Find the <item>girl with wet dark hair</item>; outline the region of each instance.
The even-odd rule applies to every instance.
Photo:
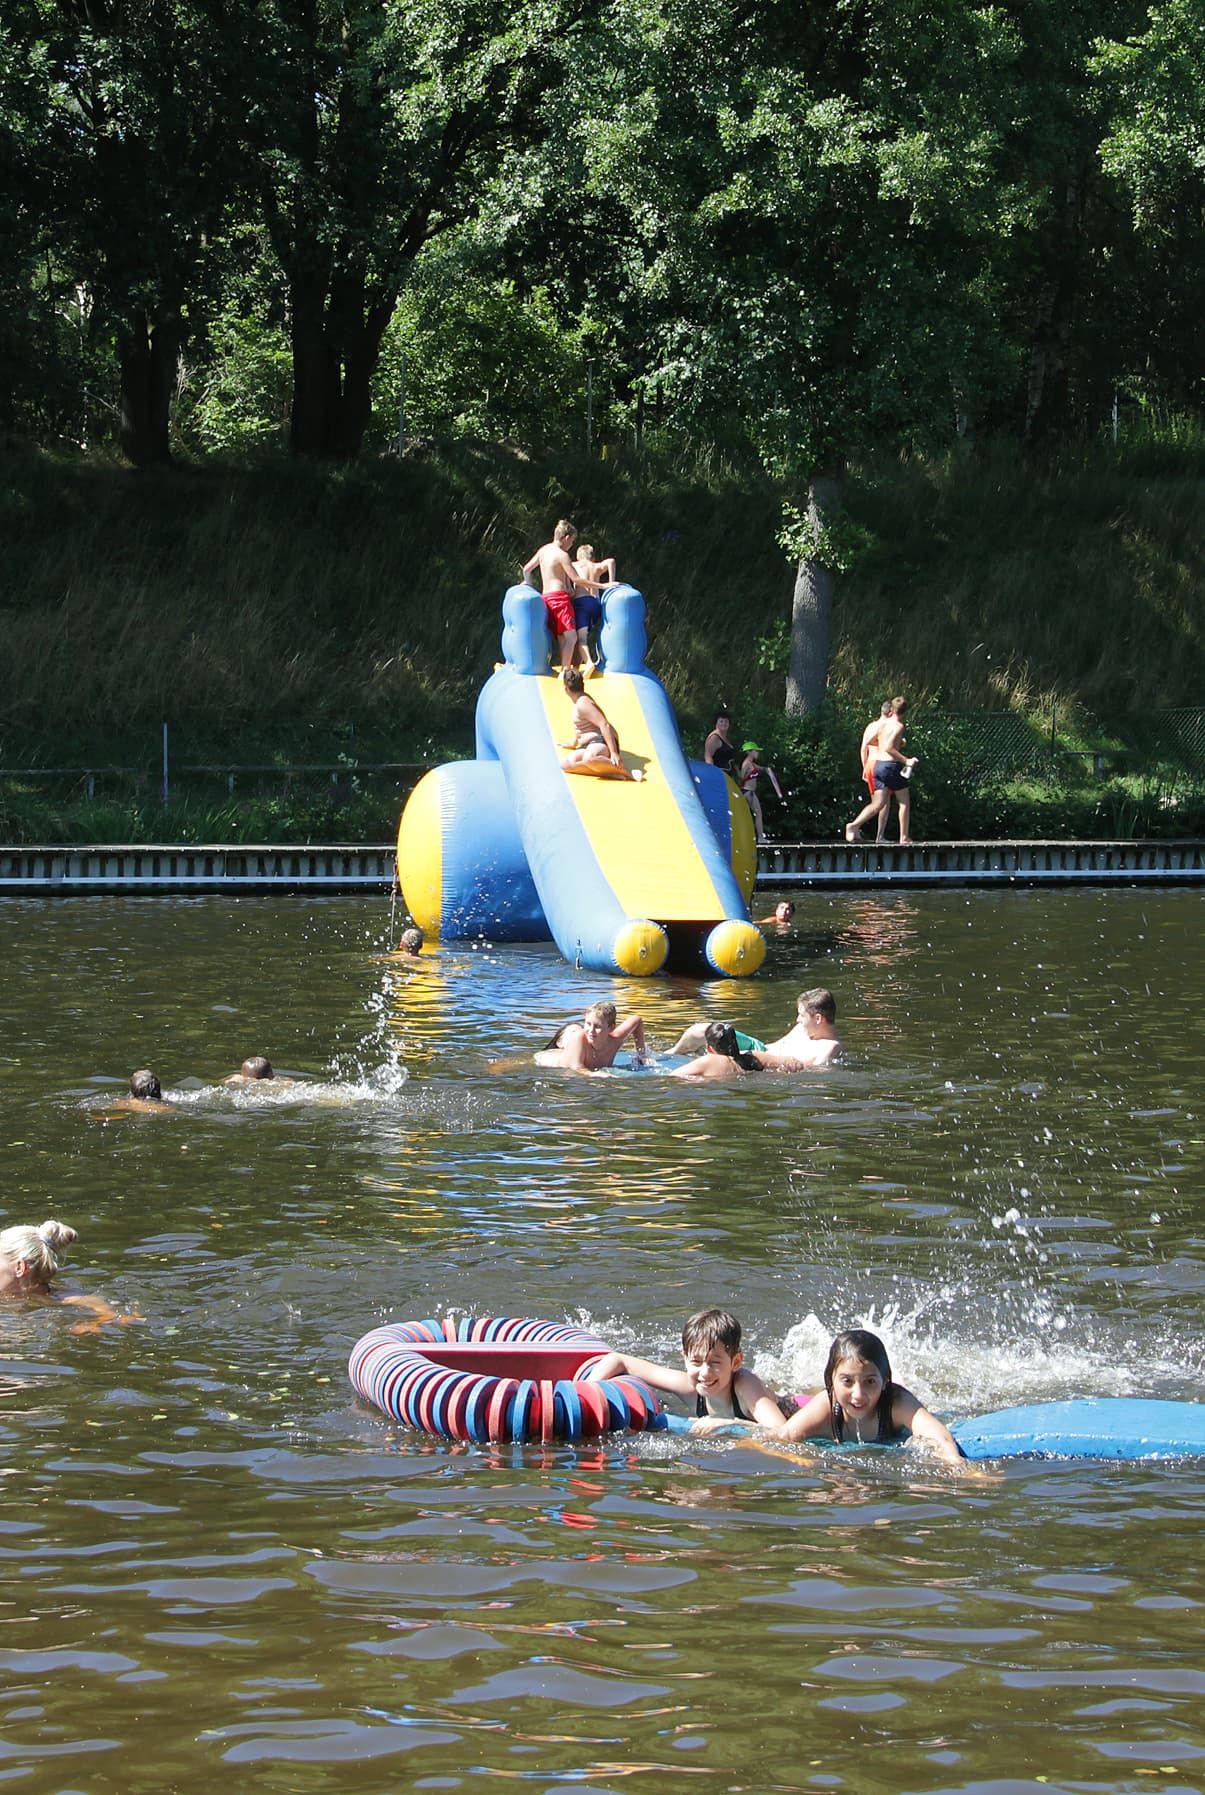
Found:
[[[743,1072],[761,1072],[765,1069],[756,1054],[741,1049],[734,1026],[728,1022],[713,1022],[708,1024],[704,1032],[705,1053],[671,1073],[672,1077],[713,1080],[733,1078]]]
[[[809,1399],[775,1436],[784,1440],[827,1438],[843,1444],[895,1444],[911,1436],[942,1459],[953,1464],[962,1464],[962,1454],[948,1429],[911,1392],[894,1381],[886,1349],[880,1338],[869,1330],[855,1329],[841,1332],[832,1340],[824,1372],[824,1389]]]

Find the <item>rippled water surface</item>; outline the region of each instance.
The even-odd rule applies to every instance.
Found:
[[[415,966],[389,956],[386,907],[358,899],[0,902],[0,1222],[60,1217],[81,1231],[62,1283],[103,1293],[144,1320],[78,1335],[78,1309],[7,1304],[0,1308],[0,1783],[47,1792],[471,1790],[497,1778],[542,1791],[733,1790],[1199,1792],[1205,1784],[1202,1516],[1205,1464],[1010,1463],[994,1481],[962,1481],[911,1451],[761,1453],[732,1442],[631,1435],[588,1447],[467,1448],[400,1431],[351,1397],[346,1353],[371,1325],[457,1311],[580,1319],[628,1349],[672,1358],[684,1314],[715,1301],[737,1310],[758,1369],[781,1389],[815,1388],[831,1332],[861,1321],[884,1334],[896,1374],[946,1416],[1087,1392],[1202,1398],[1205,990],[1194,892],[806,895],[755,984],[623,983],[571,970],[547,948],[436,949]],[[821,982],[836,991],[849,1059],[826,1074],[685,1088],[657,1071],[585,1078],[536,1070],[530,1051],[596,996],[639,1009],[662,1047],[696,1014],[729,1015],[766,1037],[788,1026],[798,990]],[[104,1114],[135,1065],[153,1066],[179,1100],[170,1116]],[[215,1080],[258,1051],[298,1081],[271,1094],[215,1088]]]

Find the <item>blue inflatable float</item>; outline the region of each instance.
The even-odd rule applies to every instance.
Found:
[[[949,1422],[950,1430],[966,1459],[1029,1458],[1081,1458],[1104,1460],[1163,1460],[1205,1455],[1205,1404],[1141,1399],[1087,1398],[1017,1407]],[[663,1424],[670,1432],[689,1433],[691,1419],[668,1413]],[[866,1450],[847,1442],[842,1446],[824,1437],[800,1443],[832,1450]],[[732,1431],[756,1436],[757,1428],[745,1423],[732,1423]]]
[[[519,584],[503,600],[502,661],[479,694],[476,725],[477,758],[433,769],[416,787],[403,812],[398,835],[398,879],[407,906],[424,933],[444,939],[553,940],[567,961],[601,971],[645,977],[664,967],[747,977],[760,966],[766,943],[747,912],[758,862],[751,814],[736,785],[718,768],[686,760],[669,696],[646,666],[645,599],[632,586],[614,586],[604,596],[600,645],[606,671],[586,688],[618,732],[624,765],[634,778],[598,778],[562,770],[563,745],[572,737],[572,703],[549,665],[550,642],[543,599],[532,587]]]
[[[979,1460],[1006,1457],[1079,1458],[1125,1460],[1158,1460],[1205,1454],[1205,1404],[1129,1398],[1086,1398],[1016,1407],[950,1423],[950,1429],[967,1459]]]

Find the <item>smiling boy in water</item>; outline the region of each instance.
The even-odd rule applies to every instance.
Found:
[[[696,1417],[754,1421],[765,1427],[777,1429],[783,1425],[783,1413],[776,1399],[756,1374],[744,1367],[741,1346],[742,1326],[730,1312],[710,1308],[690,1316],[682,1329],[683,1370],[679,1371],[631,1356],[612,1352],[589,1371],[590,1381],[626,1374],[641,1379],[653,1387],[694,1401]]]
[[[640,1014],[634,1012],[619,1022],[616,1006],[608,1001],[599,1001],[586,1008],[582,1023],[565,1024],[546,1046],[535,1054],[536,1063],[542,1066],[589,1072],[611,1067],[620,1048],[631,1038],[637,1065],[644,1062],[646,1054],[643,1020]]]

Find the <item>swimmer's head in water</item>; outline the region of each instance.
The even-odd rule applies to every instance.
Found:
[[[134,1098],[145,1101],[162,1101],[162,1092],[160,1080],[151,1070],[141,1069],[134,1072],[130,1077],[129,1086],[130,1093]]]
[[[836,1021],[836,1003],[832,992],[826,988],[816,987],[803,992],[797,1000],[797,1016],[802,1020],[808,1015],[817,1016],[832,1025]]]
[[[793,918],[795,907],[794,902],[784,901],[776,905],[774,915],[777,923],[787,923]]]
[[[684,1354],[704,1356],[718,1346],[734,1357],[740,1350],[742,1334],[741,1323],[729,1312],[713,1308],[697,1312],[688,1318],[682,1329],[682,1347]]]
[[[570,696],[577,698],[584,694],[584,680],[581,672],[574,668],[570,668],[564,671],[563,681],[565,690]]]
[[[250,1080],[269,1080],[274,1079],[275,1073],[270,1061],[264,1056],[253,1056],[245,1059],[240,1068],[241,1076]]]
[[[873,1368],[881,1381],[877,1397],[866,1413],[866,1418],[886,1403],[885,1413],[890,1416],[894,1398],[891,1367],[885,1346],[877,1335],[867,1330],[853,1329],[838,1334],[831,1343],[824,1373],[824,1387],[834,1407],[837,1437],[841,1438],[841,1417],[844,1412],[842,1401],[842,1384],[859,1366]]]
[[[727,1022],[713,1022],[708,1024],[704,1032],[705,1045],[711,1051],[733,1061],[744,1071],[764,1071],[763,1063],[750,1052],[741,1049],[734,1026]]]
[[[49,1218],[37,1228],[25,1225],[12,1226],[0,1232],[0,1273],[10,1288],[24,1286],[36,1289],[46,1289],[58,1268],[58,1252],[77,1238],[75,1229]]]
[[[402,952],[412,955],[418,955],[422,952],[424,938],[421,930],[416,927],[411,927],[402,931],[398,941]]]
[[[596,1038],[604,1032],[608,1032],[615,1027],[617,1019],[617,1009],[613,1002],[603,1000],[589,1006],[584,1013],[584,1025],[587,1038]]]

